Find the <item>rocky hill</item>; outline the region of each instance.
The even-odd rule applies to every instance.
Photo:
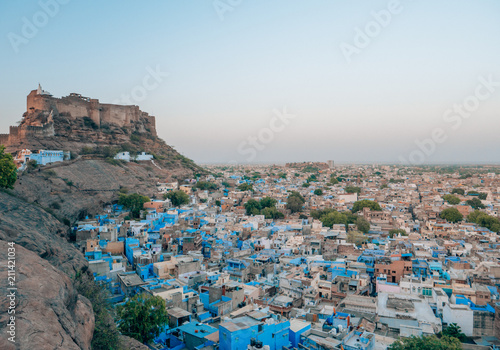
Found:
[[[189,159],[181,155],[156,135],[155,118],[142,111],[136,106],[126,106],[101,104],[96,100],[74,94],[61,98],[55,98],[40,88],[28,94],[27,107],[19,126],[12,127],[9,134],[0,136],[0,142],[7,146],[6,151],[15,154],[22,149],[39,150],[61,150],[71,153],[71,160],[43,167],[33,168],[21,173],[14,193],[28,202],[37,204],[53,213],[61,219],[65,218],[71,221],[99,211],[103,204],[116,200],[118,191],[123,188],[149,196],[156,196],[155,184],[159,181],[163,182],[183,179],[205,171]],[[128,152],[133,155],[143,152],[154,156],[154,161],[122,162],[112,158],[119,152]]]
[[[36,203],[61,219],[65,218],[72,222],[77,219],[81,219],[88,215],[94,215],[101,211],[104,205],[112,202],[118,198],[118,194],[121,189],[126,189],[130,192],[137,192],[152,198],[157,196],[156,183],[159,179],[166,179],[175,174],[186,175],[185,169],[173,169],[169,171],[159,169],[150,162],[131,163],[114,165],[100,159],[81,159],[81,160],[65,162],[24,172],[19,178],[15,188],[14,193],[28,202]]]
[[[15,153],[23,149],[40,150],[61,150],[72,153],[70,159],[47,166],[30,166],[19,174],[14,190],[0,193],[0,250],[1,270],[4,277],[7,257],[6,242],[15,242],[17,246],[18,269],[17,274],[19,292],[17,326],[18,342],[14,348],[7,340],[5,329],[7,322],[6,308],[8,304],[6,284],[1,284],[0,349],[89,349],[94,326],[94,316],[90,302],[76,291],[72,284],[72,276],[87,271],[88,265],[82,254],[68,241],[68,224],[87,215],[94,215],[102,210],[103,205],[115,201],[120,190],[126,189],[152,197],[156,196],[156,183],[160,181],[181,180],[205,171],[189,159],[181,155],[157,136],[153,117],[141,112],[137,106],[124,106],[104,105],[76,94],[60,99],[55,98],[40,89],[31,92],[28,98],[28,107],[19,126],[12,127],[9,134],[0,135],[0,144],[6,144],[8,152]],[[128,152],[133,155],[142,152],[154,155],[154,161],[125,162],[112,159],[117,152]],[[141,348],[140,344],[128,339],[125,343],[132,348]]]
[[[28,94],[27,103],[27,109],[19,125],[11,127],[9,134],[0,134],[0,143],[6,146],[8,152],[15,153],[22,149],[37,150],[41,149],[70,151],[73,159],[83,156],[98,158],[111,158],[118,152],[125,151],[134,154],[145,152],[154,155],[158,167],[174,173],[173,175],[181,176],[202,171],[194,162],[180,154],[158,137],[156,131],[155,118],[140,110],[138,106],[126,106],[106,104],[100,104],[98,100],[84,97],[78,94],[71,94],[67,97],[55,98],[40,88]]]
[[[82,254],[66,241],[67,228],[52,216],[41,208],[0,191],[0,272],[7,277],[7,242],[15,242],[17,302],[16,309],[16,345],[7,340],[8,335],[5,330],[8,320],[7,308],[9,304],[7,286],[7,282],[0,284],[0,327],[2,331],[0,337],[0,349],[33,349],[35,344],[37,349],[89,349],[94,327],[94,315],[89,300],[78,294],[74,287],[70,276],[74,276],[77,271],[84,271],[89,267]]]

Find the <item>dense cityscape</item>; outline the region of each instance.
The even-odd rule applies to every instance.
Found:
[[[336,165],[329,163],[295,163],[284,166],[208,166],[209,175],[168,183],[156,182],[158,193],[153,200],[131,193],[132,189],[122,188],[119,203],[108,207],[100,215],[76,222],[75,238],[97,280],[106,285],[118,306],[136,295],[158,296],[167,303],[168,327],[149,343],[156,349],[238,349],[256,339],[272,349],[291,348],[322,349],[384,349],[400,337],[442,334],[452,325],[460,327],[463,342],[495,345],[491,341],[499,330],[499,292],[496,286],[500,275],[497,235],[500,225],[497,215],[499,204],[499,168],[494,166],[444,166],[408,167],[389,165]]]

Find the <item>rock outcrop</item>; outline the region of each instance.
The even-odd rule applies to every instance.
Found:
[[[9,302],[8,298],[7,283],[0,284],[0,324],[3,329],[0,333],[0,349],[62,349],[67,350],[90,349],[94,326],[94,315],[89,300],[80,295],[74,288],[71,280],[67,275],[33,252],[19,245],[15,245],[16,261],[16,288],[15,329],[16,333],[15,344],[7,340],[10,335],[5,330],[10,315],[7,313]],[[0,270],[2,276],[6,276],[8,242],[0,239]]]
[[[88,267],[88,263],[82,254],[71,244],[66,240],[68,228],[51,215],[39,207],[22,200],[16,197],[0,192],[0,239],[4,241],[13,241],[18,245],[28,249],[64,272],[69,275],[73,275],[79,271],[85,271]],[[24,261],[18,262],[24,264]]]

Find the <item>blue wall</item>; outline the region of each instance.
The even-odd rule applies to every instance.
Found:
[[[223,327],[223,323],[219,327],[219,332],[220,350],[239,350],[246,349],[250,343],[250,339],[254,338],[259,341],[262,341],[264,345],[269,345],[271,350],[281,350],[283,346],[289,347],[290,343],[289,336],[290,322],[286,321],[281,323],[268,325],[263,323],[254,325],[244,329],[237,330],[232,332]],[[259,333],[259,326],[261,326],[261,330]]]
[[[312,328],[310,324],[306,324],[304,328],[301,329],[296,332],[293,332],[290,328],[289,333],[289,341],[291,342],[291,346],[295,348],[298,348],[298,344],[301,343],[300,339],[300,335],[304,333],[306,331]]]

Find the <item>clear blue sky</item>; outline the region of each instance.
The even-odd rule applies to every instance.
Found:
[[[366,34],[366,26],[375,19],[373,12],[387,11],[390,1],[291,0],[149,1],[71,1],[60,5],[53,17],[40,15],[42,8],[38,1],[0,1],[0,63],[1,69],[0,102],[1,106],[0,133],[20,119],[25,109],[25,96],[40,83],[56,97],[75,92],[111,103],[141,85],[149,66],[170,74],[135,104],[156,117],[159,136],[182,153],[200,163],[213,162],[249,161],[250,147],[255,149],[251,162],[275,162],[332,159],[345,162],[396,162],[418,149],[414,141],[429,138],[434,129],[440,127],[448,137],[427,155],[424,162],[499,162],[500,85],[455,129],[455,122],[442,120],[444,112],[473,94],[481,76],[500,82],[500,2],[496,0],[401,1],[397,11],[348,62],[340,45],[354,45],[357,28]],[[264,134],[274,116],[273,109],[284,109],[296,116],[266,140],[262,147],[249,146],[247,138]],[[23,19],[40,24],[37,33],[23,36]],[[224,2],[229,10],[220,16],[214,6]],[[12,37],[23,39],[13,46]]]

